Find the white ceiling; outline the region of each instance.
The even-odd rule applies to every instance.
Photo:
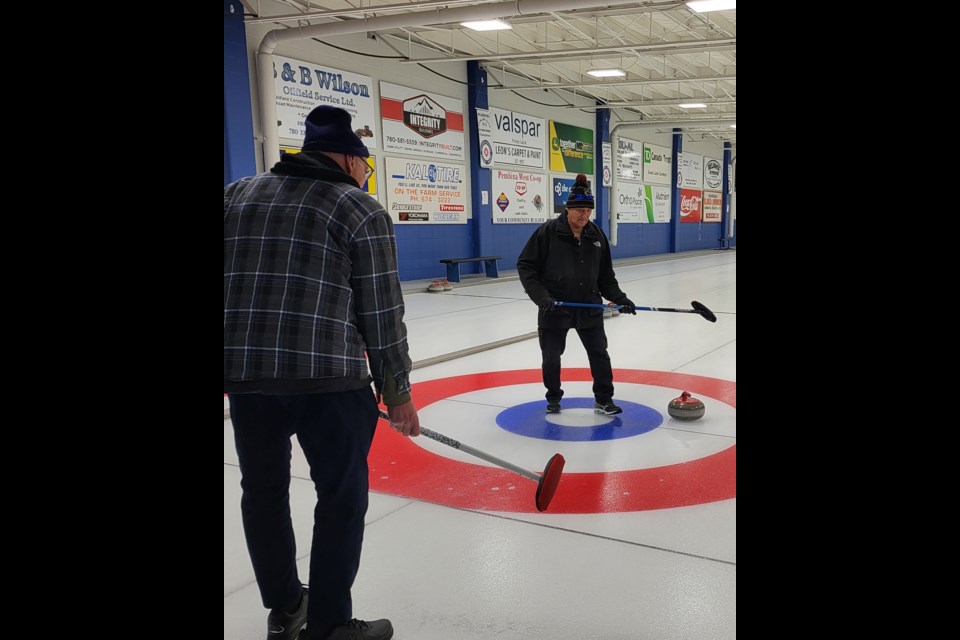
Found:
[[[403,58],[401,64],[421,64],[440,71],[450,61],[478,60],[488,74],[491,103],[495,104],[497,91],[512,91],[529,99],[544,100],[590,111],[598,101],[613,109],[613,121],[663,123],[666,131],[675,126],[706,140],[736,141],[736,130],[728,125],[736,119],[736,10],[696,14],[684,2],[603,0],[556,1],[524,0],[505,2],[501,0],[327,0],[309,1],[243,0],[247,22],[287,28],[367,20],[370,27],[352,29],[372,34]],[[513,27],[509,30],[477,32],[459,25],[462,13],[478,11],[494,12]],[[627,77],[598,79],[586,74],[588,70],[620,67]],[[421,26],[396,26],[415,13]],[[679,104],[693,102],[707,104],[705,108],[683,109]]]

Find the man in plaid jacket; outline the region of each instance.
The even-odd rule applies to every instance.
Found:
[[[410,396],[410,359],[403,320],[404,303],[397,271],[396,242],[392,221],[383,207],[360,188],[370,175],[367,149],[351,127],[351,116],[339,107],[319,106],[308,115],[302,152],[285,155],[269,172],[228,184],[224,191],[224,381],[240,464],[244,531],[264,606],[270,609],[267,632],[271,640],[294,640],[306,623],[303,638],[324,640],[342,637],[386,640],[394,634],[389,620],[364,621],[353,618],[350,591],[359,566],[368,491],[367,457],[378,419],[379,398],[387,404],[392,426],[406,436],[420,435],[419,417]],[[318,498],[311,552],[309,590],[297,575],[295,543],[289,504],[291,438],[295,433],[309,463]]]

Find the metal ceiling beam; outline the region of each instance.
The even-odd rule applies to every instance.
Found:
[[[675,9],[687,9],[685,2],[666,2],[662,3],[653,3],[638,7],[620,7],[600,10],[582,9],[573,9],[564,11],[565,18],[572,19],[586,20],[607,17],[628,17],[634,15],[663,12]],[[536,23],[541,23],[549,19],[547,13],[531,15],[526,14],[522,16],[510,18],[509,22],[512,26]],[[436,25],[441,27],[447,26],[459,29],[459,23],[449,23],[445,25]],[[556,13],[557,9],[552,8],[549,13]]]
[[[721,76],[705,76],[647,79],[639,80],[581,83],[576,82],[564,83],[555,83],[549,82],[537,84],[518,86],[507,86],[489,87],[489,89],[498,91],[507,90],[532,90],[574,88],[604,88],[604,89],[638,85],[665,84],[684,84],[698,82],[721,81],[736,80],[736,75],[723,75]]]
[[[736,104],[736,100],[714,99],[691,97],[693,98],[689,98],[662,100],[634,101],[626,102],[608,102],[604,104],[594,105],[596,109],[603,109],[627,107],[635,107],[639,108],[652,107],[677,106],[688,103],[695,102],[708,105]],[[578,106],[575,108],[583,108]]]
[[[655,44],[621,45],[605,47],[596,47],[581,49],[531,52],[489,55],[463,56],[451,56],[440,58],[422,58],[397,61],[403,64],[410,64],[479,61],[515,60],[536,61],[570,58],[601,57],[605,55],[626,52],[653,53],[660,55],[692,54],[736,49],[736,38],[725,39],[661,43]]]
[[[481,4],[483,0],[425,0],[414,4],[407,2],[377,6],[370,6],[348,9],[335,9],[297,13],[266,17],[262,17],[246,20],[245,24],[252,24],[295,21],[322,18],[339,18],[358,15],[375,15],[381,13],[398,11],[409,12],[415,9],[425,9],[433,7],[440,7],[444,8],[463,5],[474,5]],[[496,0],[485,0],[490,3]]]
[[[615,135],[619,135],[619,131],[627,129],[648,129],[672,127],[679,128],[714,127],[723,124],[727,125],[736,124],[736,116],[710,119],[704,119],[701,117],[696,120],[685,120],[673,118],[672,119],[652,120],[630,121],[619,123],[611,129],[611,136]]]

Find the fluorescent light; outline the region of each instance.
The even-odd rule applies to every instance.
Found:
[[[619,69],[596,69],[587,71],[587,74],[596,77],[621,77],[626,75],[625,72]]]
[[[730,126],[730,128],[734,128],[734,129],[736,128],[736,124],[732,124],[728,126]]]
[[[698,0],[685,3],[693,11],[700,13],[724,10],[736,9],[736,0]]]
[[[480,21],[475,21],[461,22],[460,25],[478,31],[484,31],[508,29],[512,29],[511,25],[500,20],[482,20]]]
[[[684,104],[679,104],[678,106],[682,108],[705,108],[707,105],[703,103],[686,103]]]

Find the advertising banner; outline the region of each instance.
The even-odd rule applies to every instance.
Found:
[[[464,123],[461,100],[433,93],[429,93],[380,81],[380,98],[382,125],[385,150],[434,158],[464,160]]]
[[[602,186],[607,187],[612,186],[612,177],[611,173],[612,159],[612,145],[608,142],[601,142],[602,160]]]
[[[702,211],[703,209],[702,218],[703,222],[721,222],[722,216],[722,193],[718,191],[703,191]]]
[[[279,139],[292,142],[296,146],[301,146],[305,133],[305,118],[317,105],[326,104],[342,108],[352,115],[352,126],[368,148],[377,148],[376,124],[374,113],[374,101],[370,89],[373,81],[371,77],[281,56],[273,56],[274,77]]]
[[[644,142],[643,149],[643,159],[644,165],[643,182],[649,184],[666,185],[670,185],[671,159],[671,151],[669,148]]]
[[[643,143],[641,142],[620,137],[617,141],[616,170],[617,180],[626,180],[641,181],[643,178],[642,174],[643,168]]]
[[[489,109],[490,131],[488,138],[493,164],[543,169],[546,143],[545,121],[543,119],[511,111],[493,107]],[[483,161],[484,138],[482,130],[477,130],[480,135],[481,161]]]
[[[466,196],[463,179],[464,165],[425,162],[387,156],[386,161],[386,193],[389,206],[387,208],[395,223],[430,223],[465,224],[467,220],[466,209]]]
[[[477,128],[479,144],[478,150],[479,154],[479,162],[482,167],[489,168],[493,162],[492,132],[491,117],[489,110],[481,109],[477,109]]]
[[[589,176],[594,173],[594,155],[593,130],[565,124],[550,120],[550,171],[573,173],[583,173]]]
[[[639,223],[646,222],[646,214],[644,185],[639,183],[623,182],[618,182],[615,195],[617,203],[617,219],[619,223]]]
[[[703,189],[703,156],[687,152],[681,153],[679,173],[679,181],[682,188]]]
[[[541,223],[546,221],[550,216],[547,210],[547,179],[545,175],[505,169],[492,169],[492,191],[494,195],[492,206],[492,223]]]
[[[671,219],[671,187],[644,185],[646,217],[645,222],[652,223],[669,223]]]
[[[684,223],[695,222],[702,222],[701,214],[702,210],[702,192],[698,190],[686,189],[681,189],[680,194],[680,221]]]
[[[703,184],[705,189],[712,190],[720,190],[722,187],[722,160],[705,156],[703,170]]]

